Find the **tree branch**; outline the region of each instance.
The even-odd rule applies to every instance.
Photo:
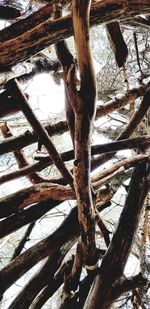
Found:
[[[30,107],[26,98],[19,86],[16,80],[11,80],[13,81],[10,81],[8,86],[14,96],[15,97],[19,99],[20,108],[32,127],[33,129],[37,134],[50,155],[50,157],[64,178],[68,181],[68,182],[73,188],[73,178],[70,172],[66,168],[64,163],[56,149],[49,136],[47,132],[36,117],[34,113]]]

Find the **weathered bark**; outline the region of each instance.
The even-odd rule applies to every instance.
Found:
[[[98,106],[96,112],[96,119],[98,119],[105,116],[110,113],[114,111],[122,108],[128,104],[129,103],[144,95],[149,84],[145,85],[143,85],[137,88],[135,88],[126,92],[125,94],[118,98],[113,99],[101,106]],[[15,138],[11,138],[6,141],[0,143],[0,155],[16,150],[18,150],[29,145],[38,141],[38,137],[35,133],[28,131],[25,132],[25,133]],[[53,125],[49,125],[45,127],[45,128],[50,136],[58,134],[61,134],[69,130],[68,129],[67,122],[60,121],[59,123]]]
[[[8,5],[0,5],[0,19],[9,20],[14,19],[20,16],[21,14],[21,12],[16,8],[12,7]]]
[[[24,21],[24,26],[18,31],[19,26],[16,24],[11,32],[11,28],[9,28],[2,34],[0,39],[1,43],[0,61],[0,69],[3,70],[10,66],[27,59],[33,55],[47,47],[51,44],[53,44],[59,41],[72,35],[72,21],[70,16],[64,17],[56,21],[52,21],[48,19],[49,15],[42,19],[41,16],[45,17],[41,10],[40,13],[36,15],[36,20],[39,20],[37,26],[34,26],[34,17],[32,16],[30,20],[33,18],[33,24],[31,20],[28,28],[28,22]],[[104,1],[105,0],[94,3],[91,12],[91,25],[93,25],[112,22],[112,21],[121,20],[136,16],[140,14],[144,14],[149,13],[149,0],[142,0],[144,1],[136,0],[128,1],[120,0],[118,4],[118,0]],[[11,40],[5,41],[6,33],[7,31],[11,33]],[[42,21],[39,25],[40,17]],[[15,34],[12,37],[12,32]],[[50,7],[51,10],[51,4]]]
[[[57,201],[64,201],[68,199],[76,199],[75,194],[71,188],[69,187],[65,187],[60,185],[47,183],[41,183],[21,190],[16,193],[10,194],[10,195],[0,199],[0,218],[6,217],[28,206],[41,201],[46,201],[51,199]]]
[[[112,287],[116,280],[120,278],[123,274],[124,268],[132,246],[132,244],[139,220],[144,201],[149,189],[148,177],[148,167],[146,163],[140,163],[134,170],[131,180],[129,192],[126,201],[125,206],[121,215],[117,229],[114,235],[108,250],[101,264],[100,269],[86,302],[84,306],[87,309],[110,308],[112,301]]]
[[[96,208],[95,212],[96,214],[95,219],[98,226],[104,238],[105,243],[107,247],[109,246],[110,242],[110,236],[111,232],[108,230],[103,221],[101,218],[101,217],[98,211],[97,210]]]
[[[23,209],[20,211],[0,221],[0,238],[4,237],[17,230],[27,224],[37,220],[49,211],[60,204],[60,201],[49,200],[44,202],[40,202],[27,208]],[[101,210],[105,209],[107,207],[107,203],[109,207],[111,203],[108,203],[112,197],[114,195],[115,191],[108,188],[106,189],[101,189],[97,194],[95,203],[95,207],[96,207]]]
[[[28,130],[26,132],[21,135],[17,137],[8,139],[0,143],[0,155],[17,150],[21,149],[33,143],[38,141],[39,139],[38,135]],[[45,127],[45,128],[50,136],[57,134],[60,134],[65,132],[68,131],[68,127],[66,122],[59,121],[61,122],[58,123],[53,125],[49,125]]]

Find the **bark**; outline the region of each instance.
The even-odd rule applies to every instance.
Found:
[[[26,207],[35,203],[43,201],[47,201],[51,199],[55,201],[64,201],[70,199],[76,199],[75,195],[72,189],[68,187],[61,186],[61,185],[46,183],[40,183],[42,184],[37,184],[33,186],[23,189],[3,198],[0,199],[0,218],[6,217],[12,214],[21,210]]]
[[[21,14],[21,12],[16,8],[10,6],[4,5],[0,5],[0,19],[9,20],[14,19],[20,16]]]
[[[105,308],[110,308],[114,299],[112,301],[112,287],[116,280],[120,278],[123,274],[124,268],[131,249],[134,237],[139,221],[141,212],[145,198],[148,192],[149,187],[148,180],[148,166],[144,163],[140,163],[134,170],[131,180],[129,192],[126,201],[125,206],[121,215],[117,229],[114,235],[108,250],[103,260],[98,274],[85,304],[84,308],[88,309]]]
[[[129,103],[144,95],[146,92],[147,87],[148,88],[149,84],[145,85],[143,85],[137,88],[128,91],[123,95],[119,98],[117,98],[113,99],[106,103],[102,106],[98,106],[96,112],[96,120],[107,115],[108,114],[118,109],[120,109],[127,105]],[[25,132],[25,133],[15,138],[7,139],[9,140],[0,143],[0,155],[16,150],[22,149],[22,148],[27,146],[38,141],[38,137],[35,133],[28,131]],[[60,121],[57,124],[51,125],[46,126],[45,128],[50,136],[53,136],[57,134],[61,134],[68,131],[68,129],[67,122]]]
[[[57,42],[72,35],[72,21],[70,16],[64,17],[56,21],[52,21],[48,18],[50,13],[44,17],[44,15],[41,10],[39,14],[39,11],[36,16],[36,20],[38,20],[38,24],[34,23],[34,16],[35,15],[31,16],[30,22],[28,27],[28,22],[25,18],[22,28],[21,26],[16,24],[13,29],[9,28],[2,33],[0,38],[1,44],[0,59],[0,69],[4,70],[10,66],[17,64],[19,62],[23,61],[52,44]],[[140,14],[144,14],[149,13],[149,0],[143,0],[142,2],[139,0],[126,1],[122,0],[119,1],[115,0],[109,1],[99,1],[93,4],[91,12],[91,25],[106,23],[118,20],[122,20],[136,16]],[[6,40],[7,35],[6,34],[7,32],[11,32],[10,39]],[[39,22],[41,17],[41,24]],[[51,11],[51,4],[50,9]]]
[[[19,150],[38,141],[39,139],[38,135],[28,130],[26,132],[21,135],[17,137],[8,139],[4,141],[0,144],[0,155],[17,150]],[[68,131],[68,127],[66,122],[59,121],[61,122],[58,123],[53,125],[49,125],[45,127],[45,128],[50,136],[57,134],[60,134],[65,132]]]
[[[32,222],[37,220],[50,210],[54,208],[56,206],[60,204],[60,201],[52,200],[53,199],[49,199],[46,201],[38,202],[38,203],[27,208],[21,209],[15,213],[14,214],[10,214],[10,216],[0,221],[0,238],[4,237],[20,228],[25,225]],[[96,207],[101,210],[105,209],[107,206],[107,204],[115,193],[115,191],[110,188],[105,188],[107,189],[100,189],[96,194],[94,204],[95,202],[95,207]],[[10,213],[14,213],[10,206],[9,211]],[[11,200],[11,195],[7,197]],[[14,196],[14,203],[16,203],[15,198]],[[120,182],[119,185],[120,187]]]

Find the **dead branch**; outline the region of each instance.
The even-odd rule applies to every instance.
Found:
[[[130,278],[124,278],[115,284],[115,285],[112,290],[112,298],[115,300],[119,298],[123,293],[130,291],[136,288],[141,288],[139,287],[147,286],[148,282],[146,278],[143,277],[141,273],[139,273],[139,274]]]
[[[75,155],[74,168],[75,188],[78,205],[78,215],[81,233],[81,238],[84,261],[88,265],[95,265],[97,258],[95,239],[95,234],[94,211],[90,183],[91,147],[91,133],[95,111],[95,106],[96,86],[94,70],[93,68],[91,51],[89,43],[89,14],[91,1],[78,1],[74,0],[72,4],[73,27],[74,31],[74,38],[78,56],[78,64],[81,82],[81,84],[79,92],[75,89],[74,80],[67,81],[69,85],[68,90],[71,103],[74,111],[75,117]],[[70,74],[70,80],[72,77],[70,72]]]
[[[58,271],[54,276],[52,280],[48,284],[41,292],[37,297],[32,303],[31,305],[31,309],[40,309],[44,304],[57,290],[61,285],[63,283],[64,277],[66,273],[70,273],[72,268],[73,260],[70,260],[63,264]]]
[[[35,225],[35,222],[32,222],[28,227],[26,231],[18,245],[15,249],[13,254],[11,260],[15,259],[16,257],[20,255],[26,243],[29,239],[29,237]]]
[[[123,37],[120,27],[119,23],[117,22],[114,22],[106,24],[107,34],[110,44],[111,47],[113,51],[115,56],[116,62],[119,68],[124,67],[128,54],[128,49]]]
[[[55,201],[61,201],[76,199],[75,194],[71,188],[69,187],[65,187],[61,185],[46,183],[39,183],[41,184],[36,184],[33,186],[23,189],[3,198],[0,199],[0,218],[6,217],[28,206],[41,201],[46,201],[51,199]]]

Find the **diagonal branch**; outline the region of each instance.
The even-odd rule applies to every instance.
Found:
[[[29,122],[33,129],[37,134],[45,147],[47,150],[52,160],[62,175],[68,182],[73,188],[73,178],[72,176],[65,166],[65,165],[51,140],[47,132],[36,117],[34,113],[30,107],[26,98],[18,84],[17,80],[13,80],[8,83],[9,84],[8,86],[14,96],[15,97],[19,99],[20,108]]]

